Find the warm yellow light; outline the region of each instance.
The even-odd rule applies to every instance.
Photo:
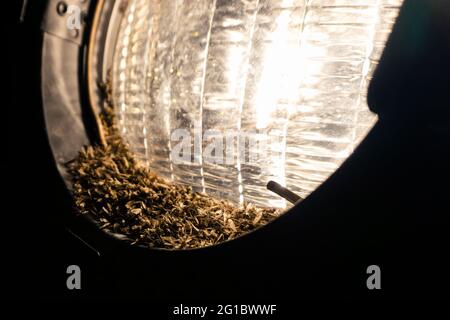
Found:
[[[402,0],[268,0],[196,1],[130,0],[117,42],[113,70],[113,91],[122,134],[142,161],[162,175],[179,182],[191,185],[198,191],[212,193],[239,203],[245,200],[265,205],[285,207],[287,202],[266,190],[266,182],[273,179],[305,197],[328,177],[347,158],[374,123],[376,117],[369,112],[365,100],[367,87]],[[183,158],[173,152],[180,147],[171,137],[178,129],[190,136],[192,154]],[[220,154],[228,158],[220,162]],[[214,158],[209,153],[215,149]],[[213,140],[216,148],[210,147]]]

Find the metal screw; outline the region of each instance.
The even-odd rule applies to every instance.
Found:
[[[77,37],[79,33],[77,29],[72,29],[70,32],[71,36],[74,38],[76,38]]]
[[[60,1],[57,5],[57,13],[61,16],[62,16],[66,13],[68,8],[66,3],[64,1]]]

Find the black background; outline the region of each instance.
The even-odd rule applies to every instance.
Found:
[[[14,11],[14,32],[8,35],[9,68],[13,83],[12,100],[8,105],[7,153],[2,164],[8,178],[4,182],[2,217],[7,217],[2,224],[7,233],[5,242],[9,256],[1,263],[8,268],[7,279],[12,297],[76,299],[106,297],[115,298],[146,298],[179,301],[248,301],[256,299],[274,301],[307,297],[392,298],[413,297],[449,297],[448,273],[450,194],[449,182],[450,170],[450,113],[449,20],[434,12],[433,23],[423,26],[425,35],[419,42],[421,50],[404,58],[412,49],[404,33],[415,13],[413,1],[407,1],[411,11],[404,10],[402,25],[393,37],[399,44],[385,54],[383,70],[379,70],[368,100],[372,109],[380,115],[380,121],[365,141],[336,174],[293,211],[261,231],[228,244],[219,250],[212,249],[174,256],[126,246],[100,237],[110,248],[100,257],[66,230],[68,217],[72,216],[71,201],[57,172],[47,138],[43,119],[40,86],[40,64],[41,32],[39,28],[42,4],[34,3],[23,24],[18,24],[19,4]],[[66,287],[66,267],[73,263],[82,268],[82,291],[69,291]],[[380,265],[382,272],[382,291],[369,291],[366,287],[366,267],[372,264]],[[447,9],[445,1],[435,1]]]

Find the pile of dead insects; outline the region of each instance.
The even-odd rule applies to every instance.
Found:
[[[238,207],[227,201],[204,194],[194,192],[190,187],[175,184],[165,180],[138,163],[122,140],[115,125],[112,107],[107,107],[100,118],[104,131],[106,146],[101,145],[84,147],[75,159],[68,163],[67,167],[73,179],[73,193],[78,211],[93,218],[100,226],[107,231],[124,235],[131,243],[151,247],[174,249],[194,248],[212,245],[238,236],[268,223],[279,215],[276,209],[259,207],[248,203]]]

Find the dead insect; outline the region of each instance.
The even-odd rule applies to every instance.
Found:
[[[228,201],[207,195],[194,192],[191,187],[182,186],[166,180],[152,172],[135,159],[120,135],[116,125],[112,98],[109,81],[100,85],[105,97],[105,108],[99,117],[105,130],[106,145],[88,146],[82,149],[76,158],[65,165],[72,177],[74,202],[80,213],[88,215],[99,223],[100,228],[120,235],[131,244],[171,249],[194,248],[213,245],[251,231],[271,221],[280,214],[275,208],[262,208],[247,203],[237,206]]]

